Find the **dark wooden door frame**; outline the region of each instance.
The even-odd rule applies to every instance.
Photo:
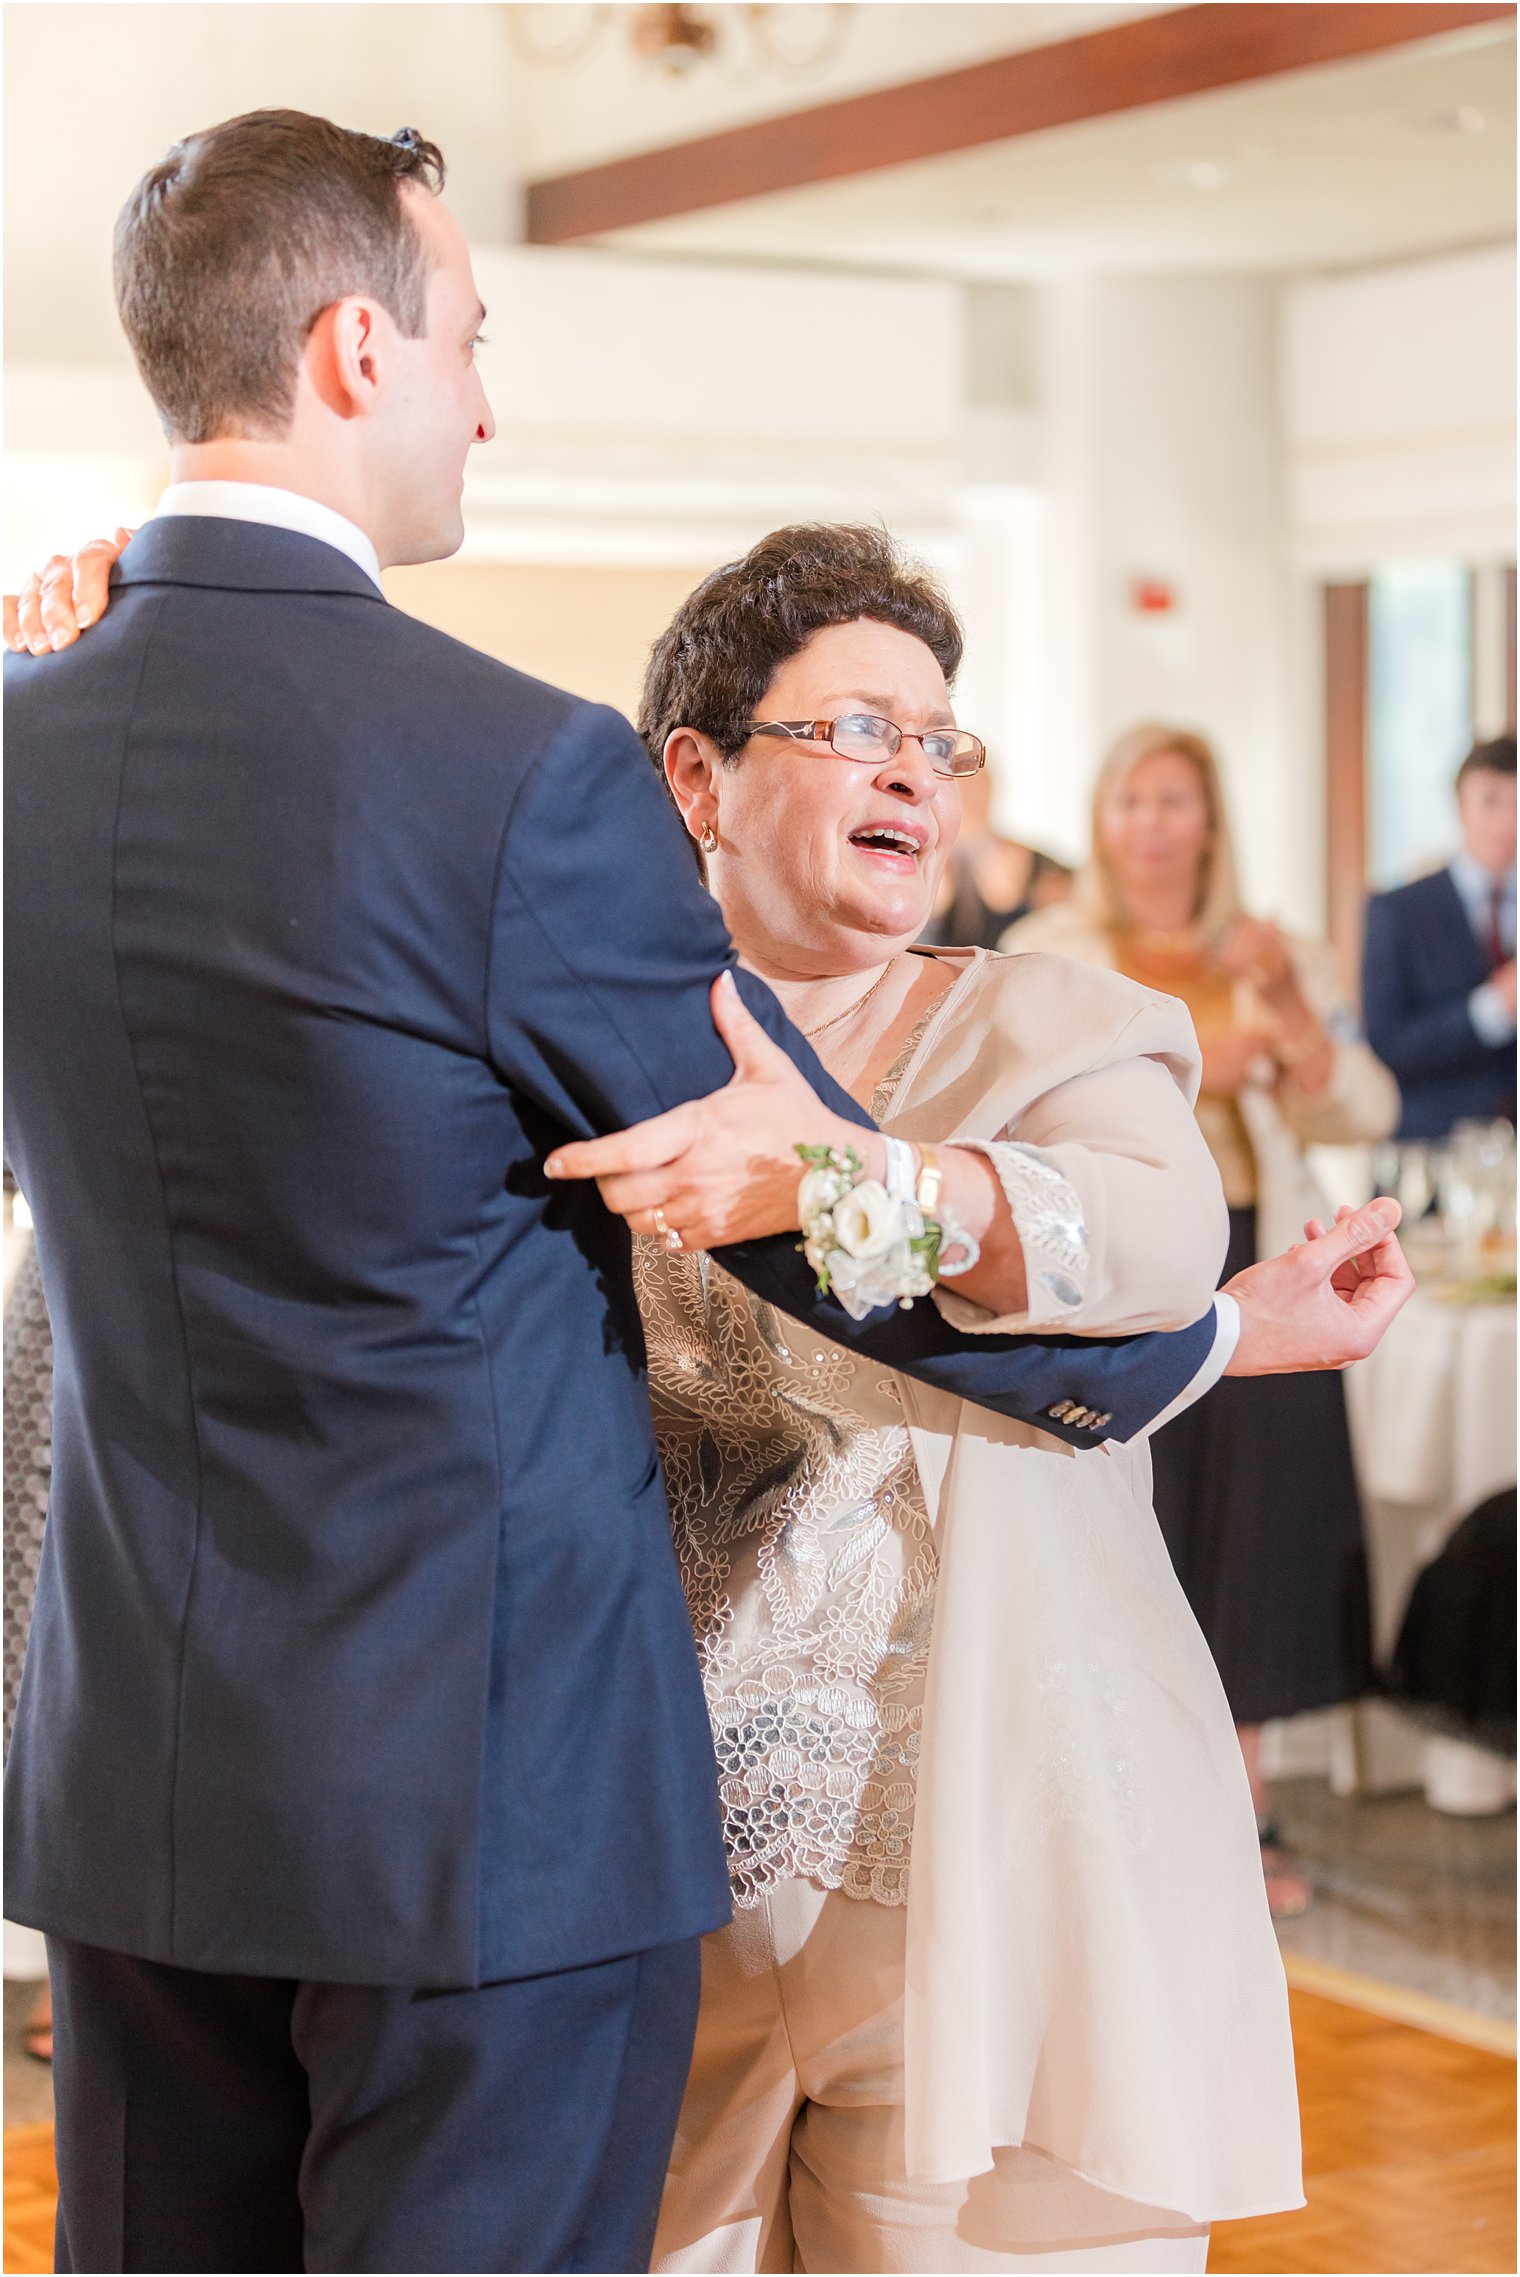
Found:
[[[533,244],[560,244],[687,212],[898,165],[1283,73],[1341,61],[1516,15],[1513,4],[1457,4],[1457,0],[1265,0],[1173,8],[1085,35],[544,179],[527,186],[526,239]]]
[[[1327,585],[1322,589],[1325,723],[1326,901],[1327,929],[1343,982],[1354,1002],[1360,999],[1360,965],[1367,872],[1367,765],[1369,588],[1366,582]]]

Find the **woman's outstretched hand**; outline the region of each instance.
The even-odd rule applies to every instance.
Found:
[[[1356,1209],[1338,1208],[1335,1226],[1327,1232],[1316,1219],[1308,1221],[1305,1242],[1249,1268],[1224,1285],[1241,1309],[1241,1337],[1225,1374],[1248,1375],[1343,1368],[1371,1353],[1414,1289],[1413,1275],[1394,1235],[1402,1213],[1396,1200],[1381,1198]]]
[[[14,652],[38,655],[66,648],[103,615],[108,604],[110,570],[136,533],[119,526],[111,539],[93,540],[72,556],[54,555],[41,570],[29,574],[19,596],[4,596],[3,623],[5,644]]]

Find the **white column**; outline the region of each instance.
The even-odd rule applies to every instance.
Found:
[[[1480,740],[1498,736],[1505,731],[1507,700],[1506,669],[1506,613],[1505,570],[1502,564],[1485,562],[1474,571],[1473,600],[1473,701],[1475,732]]]
[[[1291,595],[1282,552],[1276,400],[1276,291],[1270,282],[1238,278],[1067,278],[1042,290],[1043,470],[1050,501],[1050,592],[1056,633],[1049,652],[1050,763],[1061,775],[1063,807],[1077,820],[1107,741],[1135,722],[1152,717],[1201,730],[1219,746],[1249,898],[1264,912],[1310,928],[1320,924],[1322,780],[1317,740],[1304,736],[1295,685],[1304,644],[1291,636]],[[1136,579],[1155,579],[1174,590],[1175,609],[1146,615],[1133,604]]]

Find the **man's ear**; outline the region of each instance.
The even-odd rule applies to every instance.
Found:
[[[364,417],[372,412],[377,402],[387,319],[377,302],[360,295],[349,295],[320,313],[308,338],[304,361],[308,378],[326,408],[340,418]]]
[[[678,726],[666,739],[662,756],[665,778],[691,838],[700,840],[705,830],[716,823],[718,802],[715,783],[723,761],[714,742],[700,731]]]

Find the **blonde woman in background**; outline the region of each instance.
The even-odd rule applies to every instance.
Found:
[[[1002,939],[1004,950],[1054,952],[1110,968],[1187,1004],[1202,1048],[1203,1072],[1196,1113],[1223,1180],[1231,1221],[1226,1277],[1294,1239],[1305,1220],[1330,1215],[1303,1159],[1307,1144],[1365,1142],[1385,1137],[1398,1121],[1398,1087],[1359,1037],[1338,993],[1325,946],[1291,938],[1242,909],[1218,762],[1204,738],[1164,725],[1138,725],[1113,745],[1095,785],[1091,858],[1071,901],[1017,923]],[[1365,1555],[1342,1383],[1329,1373],[1229,1381],[1153,1440],[1156,1510],[1179,1576],[1216,1659],[1238,1730],[1256,1804],[1270,1905],[1279,1916],[1303,1911],[1311,1891],[1272,1827],[1257,1757],[1264,1721],[1343,1702],[1365,1689],[1371,1669]]]

